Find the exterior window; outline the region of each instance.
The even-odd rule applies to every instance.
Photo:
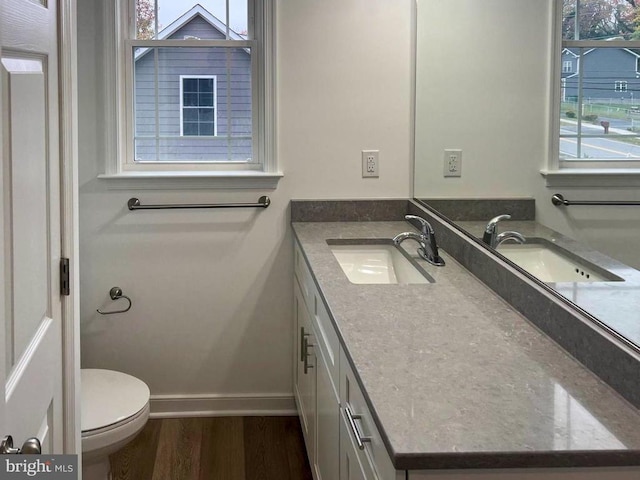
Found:
[[[273,1],[265,0],[118,0],[114,15],[119,21],[114,33],[118,46],[116,61],[124,67],[118,80],[114,95],[117,100],[115,141],[118,161],[107,166],[107,176],[127,176],[128,172],[200,171],[227,172],[225,176],[237,175],[247,179],[247,171],[273,173],[272,177],[279,177],[274,158],[274,126],[272,109],[274,105],[273,48]]]
[[[613,0],[563,0],[558,2],[559,27],[562,31],[562,42],[558,56],[559,68],[558,81],[559,143],[559,168],[640,168],[640,131],[636,105],[639,99],[633,97],[640,89],[640,80],[637,76],[640,53],[640,28],[635,19],[640,18],[640,3],[637,8],[633,2]]]
[[[216,97],[217,93],[215,76],[206,77],[184,76],[180,76],[181,86],[180,101],[181,115],[181,136],[213,136],[217,135],[216,108]]]
[[[616,92],[627,92],[627,81],[616,81],[614,85],[614,88]]]

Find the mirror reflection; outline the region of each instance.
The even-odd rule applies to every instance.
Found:
[[[640,202],[640,146],[640,7],[628,0],[504,0],[441,2],[434,0],[417,0],[414,196],[435,208],[474,238],[506,257],[640,347],[640,254],[638,248],[640,233],[640,206],[611,204]],[[479,209],[477,199],[527,199],[536,205],[524,216],[513,202],[494,202],[491,208]],[[557,192],[572,201],[611,203],[603,205],[554,205],[551,200]],[[456,204],[455,199],[475,200]]]

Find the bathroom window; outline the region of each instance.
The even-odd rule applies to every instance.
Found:
[[[624,0],[563,0],[557,2],[559,25],[562,39],[558,54],[557,82],[559,86],[557,96],[559,168],[605,169],[610,168],[640,168],[640,117],[637,106],[639,101],[640,79],[637,73],[640,56],[640,7],[629,1]]]
[[[203,173],[212,172],[218,179],[222,176],[236,176],[244,178],[279,177],[275,162],[273,109],[275,105],[273,71],[273,1],[247,0],[120,0],[112,15],[120,20],[114,33],[119,46],[116,61],[121,67],[113,94],[118,105],[114,115],[117,162],[108,163],[105,177],[138,176],[144,172],[178,172],[177,176],[184,177],[187,172],[196,172],[200,179]]]

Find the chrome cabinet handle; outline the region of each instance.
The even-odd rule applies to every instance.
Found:
[[[308,370],[314,368],[313,365],[309,365],[308,361],[310,354],[309,356],[308,349],[309,347],[313,347],[314,345],[309,343],[308,340],[308,336],[309,334],[303,338],[304,344],[304,374],[306,375],[308,372]]]
[[[0,443],[0,454],[41,454],[41,444],[38,438],[34,437],[30,438],[26,440],[21,448],[13,448],[13,439],[11,435],[7,435]]]
[[[309,333],[305,333],[305,331],[304,327],[301,327],[300,342],[300,362],[304,361],[306,355],[306,351],[305,338],[309,336],[310,335]]]
[[[355,420],[361,419],[363,417],[360,415],[354,415],[351,411],[350,407],[347,405],[344,410],[345,416],[355,438],[357,445],[360,450],[364,450],[364,443],[371,443],[372,440],[371,437],[363,436],[359,433]]]

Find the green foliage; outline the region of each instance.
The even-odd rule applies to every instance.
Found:
[[[576,112],[572,110],[567,110],[565,114],[567,118],[576,118]]]
[[[594,122],[597,120],[598,116],[597,114],[588,114],[583,116],[583,120],[584,120],[588,122]]]

